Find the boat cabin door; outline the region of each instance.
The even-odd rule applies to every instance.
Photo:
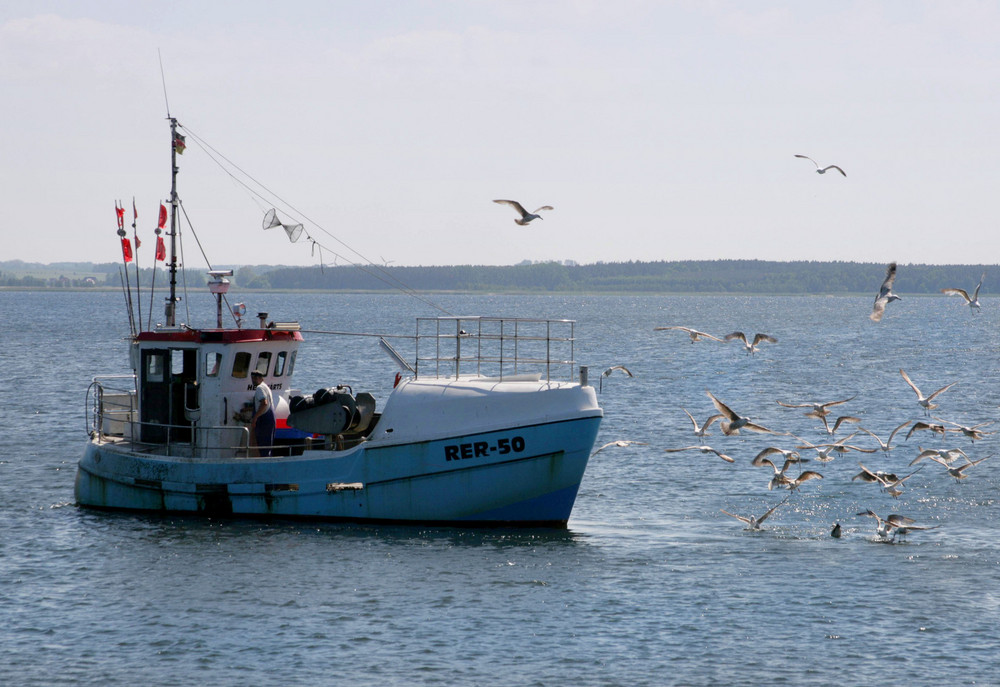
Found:
[[[141,424],[140,441],[150,443],[191,442],[193,424],[184,410],[198,408],[197,387],[197,350],[174,348],[170,349],[141,349],[140,392],[140,418]]]

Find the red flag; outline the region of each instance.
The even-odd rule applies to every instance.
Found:
[[[135,220],[137,220],[137,210],[135,202],[135,200],[133,197],[133,208],[134,218],[133,227],[135,224]]]
[[[116,208],[117,220],[119,229],[124,229],[124,207],[119,207],[117,200],[116,203]]]
[[[164,261],[166,257],[165,245],[162,236],[157,236],[157,242],[155,256],[155,260]]]
[[[183,154],[186,147],[185,137],[181,134],[175,133],[174,144],[174,148],[177,154]]]
[[[125,263],[131,262],[133,258],[131,244],[128,238],[124,237],[121,240],[122,245],[123,259]]]
[[[167,210],[161,202],[160,206],[159,215],[158,229],[164,229],[168,217],[167,214]]]

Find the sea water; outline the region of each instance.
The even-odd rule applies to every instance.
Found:
[[[340,383],[373,393],[382,407],[397,370],[373,339],[311,333],[330,330],[412,335],[416,317],[446,313],[575,318],[577,364],[588,365],[605,414],[597,445],[624,439],[643,443],[606,449],[593,457],[566,530],[410,527],[102,513],[73,505],[74,468],[86,441],[85,391],[94,374],[127,373],[128,322],[121,293],[2,292],[0,350],[5,389],[0,409],[0,684],[425,685],[687,685],[1000,684],[1000,510],[1000,455],[974,467],[960,483],[931,461],[905,483],[898,500],[853,478],[860,466],[907,475],[920,447],[961,447],[975,460],[998,452],[997,434],[974,443],[957,434],[899,433],[889,455],[851,452],[801,466],[824,476],[805,483],[754,533],[719,510],[758,516],[789,494],[766,488],[772,471],[749,464],[764,447],[795,448],[794,437],[748,433],[695,437],[682,406],[701,422],[714,411],[705,390],[762,425],[818,443],[828,439],[820,422],[779,404],[857,398],[831,411],[862,418],[861,424],[883,437],[904,420],[929,420],[898,372],[902,367],[926,394],[953,381],[934,414],[965,425],[997,420],[1000,409],[1000,302],[987,296],[978,316],[955,298],[908,298],[890,305],[881,324],[869,321],[869,297],[505,296],[432,295],[433,305],[402,295],[242,294],[249,311],[282,321],[298,319],[307,332],[294,375],[304,392]],[[687,325],[719,336],[738,330],[777,337],[750,357],[736,344],[690,343],[686,335],[654,326]],[[891,545],[876,540],[874,519],[856,515],[869,508],[882,516],[899,512],[930,528]],[[177,319],[211,327],[215,305],[198,293]],[[662,449],[708,444],[735,458],[733,465],[697,451],[666,453]],[[143,319],[162,320],[162,301],[143,303]],[[874,449],[875,441],[862,432],[847,443]],[[625,365],[634,376],[600,374],[613,365]],[[834,522],[842,525],[842,538],[829,536]],[[837,439],[857,429],[847,423]]]

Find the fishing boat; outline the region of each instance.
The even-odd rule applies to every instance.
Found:
[[[78,466],[74,491],[78,505],[91,508],[234,516],[460,525],[566,526],[603,417],[585,367],[574,362],[576,324],[572,320],[468,316],[417,317],[415,332],[399,338],[413,349],[412,364],[381,334],[377,341],[402,371],[384,402],[368,392],[323,379],[317,392],[304,393],[292,380],[304,329],[295,321],[273,321],[267,312],[245,322],[243,306],[225,307],[232,271],[210,270],[206,288],[216,307],[215,326],[199,327],[177,321],[176,271],[178,122],[171,117],[170,286],[163,323],[143,329],[141,315],[129,338],[131,374],[94,376],[87,395],[88,442]],[[270,388],[277,427],[271,445],[256,445],[250,427],[256,378]],[[233,311],[234,326],[223,326],[223,313]]]

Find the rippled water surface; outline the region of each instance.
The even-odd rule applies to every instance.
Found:
[[[997,684],[1000,680],[999,456],[974,467],[961,484],[928,462],[896,499],[852,478],[865,465],[906,475],[919,447],[962,447],[975,459],[998,451],[997,434],[978,442],[920,431],[887,454],[847,454],[805,466],[825,476],[806,483],[755,533],[720,511],[759,515],[786,496],[766,488],[771,471],[749,463],[768,444],[792,449],[794,439],[757,435],[694,437],[681,406],[702,420],[712,412],[706,389],[758,423],[820,443],[826,437],[817,421],[775,403],[858,398],[832,410],[855,416],[883,438],[902,420],[927,419],[897,371],[903,367],[925,393],[957,381],[940,399],[939,417],[968,425],[997,419],[1000,405],[1000,302],[985,297],[982,315],[974,318],[957,298],[907,298],[891,305],[881,325],[868,321],[870,298],[772,297],[438,296],[431,300],[454,313],[560,317],[578,319],[576,357],[597,385],[601,369],[623,363],[636,375],[601,379],[605,417],[598,443],[627,438],[648,444],[606,449],[592,459],[567,530],[476,530],[162,517],[85,512],[72,504],[75,466],[85,443],[84,398],[92,375],[128,371],[121,293],[0,293],[5,325],[0,344],[6,386],[0,417],[6,436],[0,451],[0,654],[6,667],[0,682],[11,684],[694,685],[743,684]],[[249,311],[302,322],[304,329],[413,333],[415,317],[437,314],[419,301],[404,296],[243,294]],[[299,356],[295,381],[306,390],[342,383],[373,392],[382,407],[396,370],[370,339],[310,335]],[[770,333],[780,339],[749,358],[733,344],[690,343],[684,334],[652,330],[673,323],[722,334],[738,329]],[[906,543],[879,544],[872,519],[855,515],[869,508],[880,514],[901,513],[936,529],[911,533]],[[661,449],[708,443],[737,459],[732,465],[698,452],[666,454]],[[191,322],[209,324],[213,306],[200,295]],[[874,448],[874,440],[861,433],[848,443]],[[842,539],[828,536],[835,521],[843,525]]]

